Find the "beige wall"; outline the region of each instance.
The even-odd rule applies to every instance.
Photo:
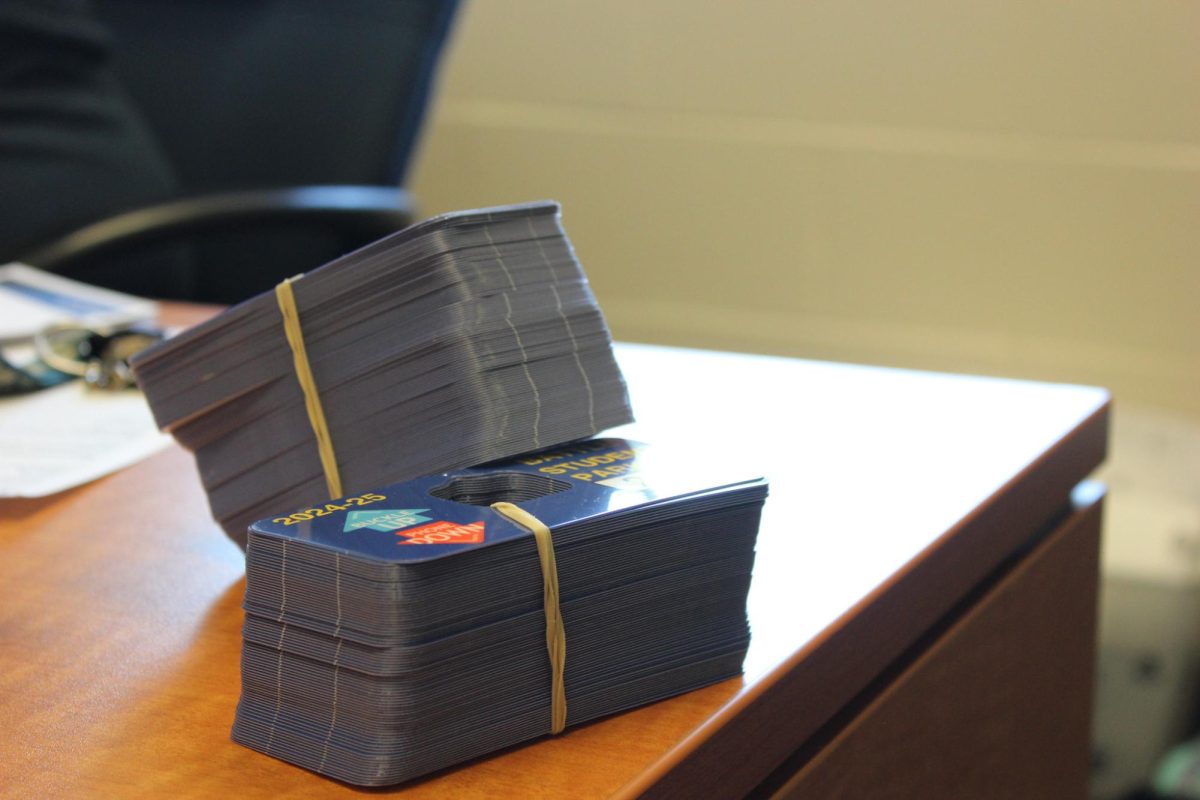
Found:
[[[548,197],[563,201],[565,222],[618,338],[1108,385],[1118,398],[1200,413],[1200,2],[813,2],[477,0],[464,7],[414,185],[426,212]]]

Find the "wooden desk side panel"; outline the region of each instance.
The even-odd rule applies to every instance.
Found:
[[[1100,509],[1099,502],[1073,515],[949,630],[772,797],[776,800],[847,798],[985,798],[1022,800],[1086,798],[1087,790],[1098,571]]]

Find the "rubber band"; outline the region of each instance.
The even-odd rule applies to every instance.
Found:
[[[567,713],[564,679],[564,670],[566,654],[565,630],[562,621],[559,604],[559,586],[553,544],[550,529],[533,515],[515,505],[505,502],[495,502],[491,507],[501,514],[534,534],[543,576],[543,597],[546,625],[546,643],[551,669],[551,734],[558,734],[565,728]]]
[[[291,284],[298,276],[286,279],[276,286],[275,293],[282,316],[285,334],[292,353],[296,376],[304,396],[306,410],[316,441],[330,499],[341,497],[343,492],[336,457],[317,388],[308,360],[298,312]]]

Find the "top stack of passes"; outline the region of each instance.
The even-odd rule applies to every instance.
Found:
[[[412,226],[294,280],[292,284],[307,354],[332,440],[345,495],[391,482],[499,459],[585,437],[632,419],[623,379],[613,357],[609,332],[561,224],[558,204],[544,202],[446,214]],[[275,295],[265,292],[138,356],[132,366],[159,425],[194,453],[213,514],[231,537],[244,545],[246,528],[252,521],[328,496],[325,477]]]

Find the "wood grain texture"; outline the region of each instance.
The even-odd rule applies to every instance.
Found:
[[[772,478],[749,605],[754,636],[743,677],[585,726],[449,770],[394,790],[410,796],[499,797],[602,797],[646,791],[729,797],[762,780],[798,745],[759,747],[765,734],[789,729],[802,738],[825,722],[995,566],[1067,503],[1067,492],[1103,458],[1107,397],[1100,390],[960,378],[748,356],[625,346],[619,350],[641,422],[619,433],[742,461]],[[363,793],[231,743],[228,735],[239,690],[242,556],[211,521],[190,456],[174,446],[156,457],[84,487],[40,501],[0,501],[0,789],[16,797],[329,797]],[[212,310],[168,309],[179,320],[203,316]],[[700,770],[708,752],[719,758]]]
[[[820,632],[756,679],[701,729],[688,736],[619,792],[620,797],[690,798],[702,787],[718,797],[737,797],[747,793],[831,719],[843,706],[1002,562],[1066,509],[1071,488],[1103,459],[1107,444],[1107,405],[1097,409],[1072,432],[1038,454],[942,534],[862,596],[853,606],[828,622]],[[913,488],[929,506],[880,506],[884,517],[878,529],[858,532],[849,544],[869,548],[880,545],[882,537],[904,536],[906,514],[922,515],[950,496],[936,497],[937,486],[951,486],[949,475],[955,467],[972,468],[966,461],[935,464],[930,458],[926,472],[892,478],[898,482],[914,481]],[[843,496],[845,514],[856,514],[849,504],[871,500]],[[932,435],[923,445],[936,453],[941,443]],[[869,560],[869,554],[861,551],[859,565]],[[835,568],[837,577],[849,577]]]
[[[826,800],[832,798],[871,798],[891,800],[943,797],[1007,800],[1080,800],[1087,797],[1101,508],[1097,502],[1073,515],[996,585],[897,678],[774,795],[773,800]]]

